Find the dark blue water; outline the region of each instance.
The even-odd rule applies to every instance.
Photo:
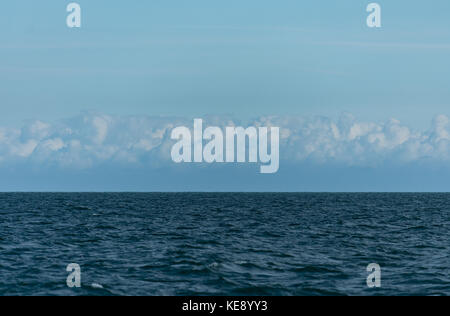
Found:
[[[0,194],[0,295],[297,295],[450,295],[450,194],[125,194]],[[81,265],[82,288],[71,289],[66,286],[66,267],[70,262]],[[381,288],[369,289],[366,283],[366,266],[371,263],[378,263],[382,268]]]

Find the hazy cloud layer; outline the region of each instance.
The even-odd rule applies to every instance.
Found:
[[[0,168],[22,164],[62,169],[91,169],[104,164],[111,164],[154,167],[171,164],[170,150],[173,143],[170,139],[170,132],[174,127],[182,125],[192,127],[193,118],[150,117],[133,116],[121,117],[102,114],[86,113],[75,117],[55,122],[32,121],[19,128],[0,128]],[[281,163],[298,164],[304,162],[329,165],[368,167],[377,167],[387,163],[425,162],[429,163],[450,161],[450,120],[447,116],[439,115],[432,121],[428,130],[414,130],[393,119],[383,122],[363,122],[348,114],[344,114],[338,119],[322,117],[307,118],[301,117],[263,117],[253,121],[243,122],[231,117],[204,117],[205,125],[222,126],[280,126],[280,155]]]

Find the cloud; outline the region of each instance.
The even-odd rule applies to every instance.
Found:
[[[19,128],[0,128],[0,168],[21,163],[36,166],[54,167],[66,169],[88,169],[107,164],[154,167],[171,165],[170,150],[173,142],[170,138],[170,131],[177,126],[192,126],[194,120],[189,118],[129,116],[121,117],[95,113],[85,113],[78,116],[54,122],[32,121]],[[414,130],[393,119],[382,122],[363,122],[349,114],[345,114],[336,120],[326,117],[284,117],[280,116],[264,117],[248,122],[243,122],[230,116],[210,116],[204,119],[206,125],[215,125],[223,127],[232,125],[251,126],[280,126],[280,155],[281,163],[286,162],[290,164],[314,163],[320,165],[356,166],[361,167],[377,167],[387,163],[401,163],[418,162],[429,163],[450,161],[450,119],[444,115],[439,115],[432,121],[429,129],[422,131]]]

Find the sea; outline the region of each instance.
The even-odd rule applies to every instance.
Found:
[[[234,296],[335,296],[410,295],[443,296],[450,295],[450,194],[412,193],[0,193],[0,295],[40,295],[185,296],[227,295]],[[374,286],[371,264],[378,266],[378,285]],[[67,268],[71,263],[80,266],[77,276]],[[79,278],[79,287],[69,287],[70,282]]]

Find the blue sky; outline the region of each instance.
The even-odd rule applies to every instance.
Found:
[[[420,141],[424,148],[416,158],[408,161],[421,176],[416,177],[430,184],[430,190],[435,190],[426,170],[440,170],[447,156],[437,143],[447,139],[444,132],[433,138],[438,115],[450,116],[448,78],[450,71],[450,2],[445,0],[423,1],[377,1],[382,7],[382,29],[370,29],[365,25],[367,1],[230,0],[224,1],[199,0],[105,1],[77,0],[82,8],[82,29],[68,29],[65,24],[67,0],[31,1],[16,0],[2,3],[0,11],[0,134],[1,172],[9,179],[16,178],[18,182],[11,187],[13,181],[0,182],[0,189],[38,189],[45,183],[33,180],[32,172],[16,170],[33,170],[37,180],[56,173],[67,179],[66,174],[76,174],[69,189],[83,188],[80,172],[70,164],[50,163],[56,159],[76,160],[72,156],[64,158],[52,152],[43,161],[42,153],[32,151],[27,157],[19,155],[35,142],[35,149],[59,138],[67,145],[73,138],[64,138],[57,127],[62,126],[85,132],[95,138],[98,132],[93,126],[79,123],[77,119],[86,115],[88,121],[107,115],[114,122],[130,116],[141,117],[191,118],[212,115],[250,120],[261,116],[294,117],[324,116],[337,122],[344,112],[355,116],[355,124],[370,123],[385,128],[391,118],[397,119],[410,133],[399,146],[416,141],[416,134],[428,138]],[[318,190],[339,190],[339,186],[319,176],[323,170],[343,170],[356,167],[347,161],[336,166],[328,160],[319,164],[317,176],[295,182],[278,175],[272,190],[282,189],[282,183],[290,183],[289,187],[308,191],[308,183]],[[369,168],[366,176],[397,170],[406,161],[399,158],[387,142],[380,164],[366,160],[356,168]],[[105,168],[116,170],[118,183],[127,169],[148,170],[130,163],[117,165],[111,160],[100,161],[86,156],[95,162],[83,171],[86,179],[99,178]],[[360,187],[363,172],[359,169],[350,169],[355,178],[341,187],[350,190]],[[45,137],[23,132],[35,126],[37,121],[52,127]],[[284,163],[292,170],[305,170],[305,161],[290,159]],[[158,188],[157,184],[140,181],[134,174],[135,189]],[[422,159],[427,158],[426,144],[432,144],[432,162],[423,164]],[[61,179],[46,184],[45,188],[61,187]],[[380,179],[376,190],[395,182]],[[399,181],[397,190],[408,187],[410,181]],[[160,169],[152,167],[148,174],[166,174]],[[137,131],[130,142],[138,142],[142,138]],[[100,181],[93,189],[101,190],[107,183]],[[217,189],[233,187],[231,180]],[[17,155],[25,159],[14,166]],[[170,174],[174,173],[172,166],[165,166]],[[373,131],[361,136],[370,139]],[[115,189],[127,188],[124,182]],[[391,131],[386,137],[398,135]],[[438,188],[446,188],[444,181]],[[185,190],[193,187],[186,183]],[[118,139],[111,136],[110,143]]]
[[[20,123],[25,119],[57,119],[77,114],[82,110],[93,110],[115,114],[177,115],[234,114],[247,116],[271,114],[338,114],[347,111],[364,118],[385,119],[392,116],[417,126],[424,126],[437,114],[448,114],[450,92],[445,81],[450,71],[450,38],[449,1],[441,0],[426,5],[423,1],[381,1],[383,28],[379,30],[370,29],[365,25],[367,1],[281,1],[254,0],[207,1],[203,0],[181,1],[131,1],[124,3],[103,0],[79,1],[83,11],[83,27],[78,31],[65,27],[65,8],[69,1],[56,0],[36,1],[17,0],[4,3],[0,11],[0,90],[3,112],[0,122],[4,124]]]

